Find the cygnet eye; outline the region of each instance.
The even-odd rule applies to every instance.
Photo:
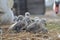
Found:
[[[29,14],[26,15],[29,16]]]
[[[30,16],[30,14],[31,13],[27,12],[26,11],[25,16]]]

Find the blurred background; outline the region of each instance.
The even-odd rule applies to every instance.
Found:
[[[24,13],[28,11],[29,12],[32,14],[37,15],[39,14],[44,15],[47,8],[48,9],[52,9],[53,8],[54,0],[32,0],[34,1],[30,0],[14,0],[14,7],[13,5],[14,10],[13,8],[15,15],[19,15],[20,14],[24,15]]]
[[[52,14],[54,12],[53,10],[53,6],[55,2],[55,1],[58,2],[60,1],[60,0],[33,0],[34,1],[30,0],[14,0],[13,11],[15,16],[16,14],[18,17],[19,14],[24,15],[25,12],[29,12],[33,15],[40,15],[38,14],[42,15],[46,14],[46,11],[50,12],[48,11],[53,11],[52,13],[48,13],[48,15]]]

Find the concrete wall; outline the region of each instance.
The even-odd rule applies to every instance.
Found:
[[[44,0],[17,0],[18,2],[17,2],[17,7],[19,5],[18,13],[17,14],[21,14],[24,15],[25,12],[28,10],[31,14],[39,15],[39,14],[44,14],[45,13],[45,1]],[[18,8],[18,7],[17,8]],[[20,11],[20,12],[19,12]]]
[[[32,14],[39,15],[40,14],[44,14],[45,12],[45,4],[44,0],[27,0],[27,4],[29,12]]]

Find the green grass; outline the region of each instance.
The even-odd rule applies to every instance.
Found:
[[[47,30],[55,30],[59,32],[60,32],[60,24],[56,23],[47,23],[47,26],[45,26],[49,29]]]

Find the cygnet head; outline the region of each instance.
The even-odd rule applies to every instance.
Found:
[[[25,15],[25,17],[30,17],[30,13],[28,12],[26,12]]]
[[[34,20],[36,22],[40,22],[41,21],[39,17],[35,17]]]
[[[25,18],[21,15],[18,16],[18,21],[21,20],[23,20]]]
[[[46,18],[42,18],[41,21],[42,23],[46,24]]]

